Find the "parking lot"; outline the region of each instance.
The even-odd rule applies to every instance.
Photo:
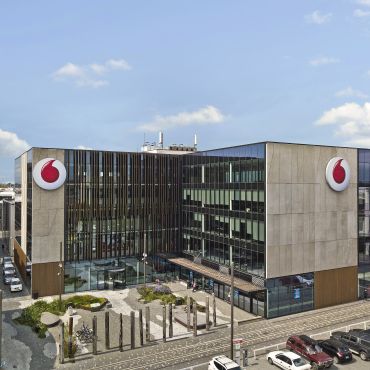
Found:
[[[370,367],[370,361],[362,361],[358,356],[354,355],[352,363],[333,365],[329,368],[332,370],[343,369],[354,370],[368,370]],[[251,358],[248,362],[248,366],[244,369],[259,370],[267,370],[280,369],[275,365],[270,365],[264,356],[260,356],[256,359]],[[179,370],[208,370],[208,363],[202,363],[204,364],[186,367],[182,366],[178,367]],[[227,353],[224,354],[228,355]]]
[[[1,271],[0,288],[3,292],[3,299],[10,298],[21,297],[26,296],[30,294],[28,289],[27,286],[29,283],[29,281],[24,281],[17,268],[14,263],[14,259],[12,259],[16,272],[16,277],[17,277],[21,280],[23,288],[23,290],[18,292],[11,292],[10,289],[10,285],[5,284],[4,282],[3,275],[3,271],[2,260],[4,256],[9,256],[1,250],[0,253],[1,268],[0,266]],[[28,280],[30,280],[29,277]]]

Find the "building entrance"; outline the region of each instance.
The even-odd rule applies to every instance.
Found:
[[[97,285],[98,289],[112,289],[110,290],[119,289],[124,289],[126,286],[126,278],[125,269],[112,269],[110,270],[104,270],[98,271],[98,280]]]

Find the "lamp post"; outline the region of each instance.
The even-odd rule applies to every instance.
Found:
[[[62,258],[63,260],[62,251],[62,242],[60,242],[60,260],[58,265],[59,269],[58,275],[59,277],[59,307],[61,308],[62,299],[61,299],[63,287],[62,285],[63,283],[62,275],[63,269],[63,263]]]
[[[146,233],[144,233],[144,249],[142,261],[143,261],[143,266],[144,282],[144,287],[146,287],[146,267],[147,261],[146,244]]]
[[[231,310],[230,335],[230,346],[231,360],[233,360],[234,354],[233,340],[234,334],[234,265],[232,261],[230,265],[231,273],[231,278],[230,297]]]

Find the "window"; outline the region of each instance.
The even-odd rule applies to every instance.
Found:
[[[215,361],[214,362],[215,367],[219,370],[225,370],[225,368],[219,363]]]

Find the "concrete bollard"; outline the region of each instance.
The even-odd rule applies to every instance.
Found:
[[[164,304],[163,309],[163,342],[166,342],[166,307]]]
[[[92,320],[93,336],[93,354],[96,355],[97,355],[97,322],[97,318],[94,314],[94,316]]]
[[[190,303],[191,305],[190,300],[190,296],[187,296],[187,331],[190,331]]]
[[[207,295],[206,300],[206,329],[208,332],[210,328],[209,321],[209,298]]]
[[[169,338],[172,338],[173,336],[173,309],[172,304],[169,304]]]
[[[109,315],[109,311],[106,311],[105,314],[105,348],[108,350],[110,347],[110,330],[109,319],[110,319]]]
[[[213,292],[213,326],[216,327],[216,302],[215,295]]]
[[[146,307],[146,312],[145,310],[146,319],[145,317],[146,323],[146,342],[149,343],[150,341],[150,308],[148,307]]]
[[[61,322],[60,327],[60,332],[59,337],[60,341],[59,350],[59,362],[60,364],[64,364],[64,322]]]
[[[193,336],[196,337],[197,335],[197,306],[196,301],[194,301],[193,306]]]
[[[120,322],[119,339],[119,349],[122,353],[123,349],[123,320],[122,313],[120,313]]]
[[[131,327],[131,349],[134,349],[135,347],[135,315],[134,311],[131,311],[130,315]]]
[[[143,328],[143,312],[141,308],[139,311],[139,322],[140,338],[140,345],[142,346],[144,345]]]

